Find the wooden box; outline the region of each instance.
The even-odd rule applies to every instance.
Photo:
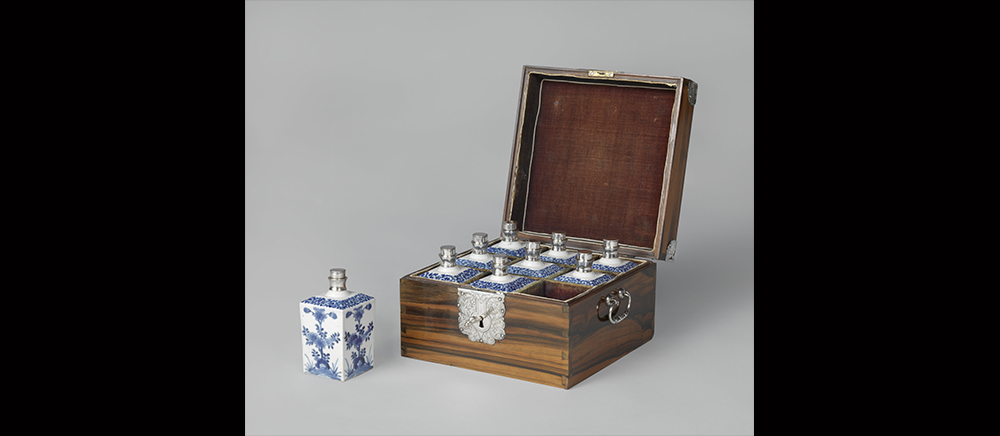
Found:
[[[568,389],[650,340],[654,331],[656,268],[653,259],[673,259],[689,137],[697,87],[690,79],[587,70],[545,68],[524,66],[503,220],[518,223],[518,239],[549,243],[552,232],[565,231],[568,249],[601,251],[604,239],[618,239],[621,257],[639,265],[602,284],[587,287],[543,278],[516,292],[473,291],[470,284],[475,278],[459,283],[450,283],[417,276],[438,266],[430,264],[400,279],[401,352],[402,356],[476,370]],[[491,317],[494,327],[503,326],[498,339],[487,341],[461,331],[470,327],[468,314],[460,321],[460,299],[479,297],[480,320]],[[491,274],[486,269],[479,276]]]

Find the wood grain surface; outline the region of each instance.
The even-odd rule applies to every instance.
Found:
[[[643,261],[640,266],[599,287],[589,288],[546,280],[526,293],[506,294],[504,319],[506,336],[492,345],[472,341],[460,331],[458,324],[458,285],[408,275],[400,279],[401,356],[475,370],[568,389],[652,338],[655,283],[655,264]],[[613,325],[598,310],[598,300],[619,287],[627,289],[633,297],[628,317],[620,323]]]
[[[624,274],[617,279],[573,302],[570,308],[570,372],[569,387],[576,384],[604,368],[628,353],[649,341],[653,337],[654,324],[656,267],[651,261]],[[631,303],[627,317],[617,324],[611,324],[607,315],[608,306],[600,301],[606,296],[620,288],[627,290],[631,297]],[[625,308],[620,307],[616,314]]]
[[[509,295],[505,302],[506,337],[492,345],[472,341],[460,331],[458,324],[457,286],[413,277],[404,277],[400,282],[401,322],[401,352],[403,356],[466,368],[550,385],[563,387],[568,373],[568,316],[561,301],[538,298],[513,298]]]
[[[601,239],[619,239],[622,255],[666,260],[669,243],[676,237],[694,106],[688,99],[693,82],[685,78],[615,73],[613,78],[589,78],[587,70],[556,69],[526,66],[524,70],[505,203],[504,220],[519,223],[519,238],[544,242],[553,231],[566,231],[568,247],[600,251]]]

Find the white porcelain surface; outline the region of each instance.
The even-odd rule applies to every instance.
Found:
[[[469,267],[461,266],[457,266],[446,268],[439,266],[431,270],[419,275],[419,277],[429,278],[431,279],[456,283],[460,283],[472,278],[479,274],[479,271]]]
[[[577,253],[573,251],[557,251],[549,250],[541,254],[544,256],[555,258],[562,259],[570,258],[576,255]]]
[[[517,276],[509,274],[501,277],[490,274],[492,275],[486,276],[480,280],[489,282],[498,283],[508,283],[515,280],[519,277]]]
[[[303,361],[303,369],[305,373],[342,381],[346,381],[371,369],[374,364],[373,336],[375,315],[375,299],[365,294],[346,291],[334,293],[336,297],[347,297],[335,299],[327,298],[327,294],[309,298],[301,302],[299,307]]]
[[[436,274],[448,275],[457,276],[469,268],[457,265],[452,267],[446,268],[442,266],[438,266],[428,272]]]
[[[327,299],[336,300],[346,300],[358,294],[358,293],[352,291],[346,290],[338,291],[330,290],[320,297]]]
[[[605,274],[593,271],[589,272],[581,272],[574,270],[563,275],[565,276],[587,281],[592,281]]]
[[[553,265],[552,263],[540,261],[532,261],[525,259],[511,266],[530,269],[535,270],[541,270]]]
[[[494,255],[489,253],[479,254],[471,253],[467,255],[460,258],[479,262],[492,263]]]
[[[509,242],[501,241],[494,245],[494,247],[501,248],[509,250],[518,250],[524,248],[525,244],[521,242],[517,241]]]
[[[596,264],[599,264],[614,267],[620,266],[626,263],[626,261],[620,258],[603,258],[603,257],[593,262]]]
[[[508,268],[508,273],[539,278],[546,278],[561,271],[566,267],[564,265],[541,261],[530,261],[526,259],[515,264]]]

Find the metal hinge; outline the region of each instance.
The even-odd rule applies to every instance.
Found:
[[[611,71],[590,70],[588,73],[588,76],[593,77],[614,77],[614,73],[615,72]]]
[[[677,245],[676,239],[669,242],[666,252],[666,260],[670,261],[674,261],[676,253]]]

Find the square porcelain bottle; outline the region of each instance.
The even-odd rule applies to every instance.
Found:
[[[503,255],[495,255],[494,260],[494,270],[492,274],[475,281],[470,284],[473,288],[497,291],[506,293],[515,292],[535,282],[535,279],[509,274],[507,273],[508,261],[507,257]]]
[[[482,273],[470,267],[461,266],[456,263],[456,248],[452,245],[445,245],[440,247],[439,255],[440,261],[439,266],[432,269],[419,275],[421,277],[442,281],[457,283],[462,283]]]
[[[578,253],[576,269],[560,276],[554,279],[563,282],[591,286],[595,286],[607,282],[613,278],[609,275],[593,271],[593,255],[590,251],[582,250]]]
[[[593,269],[620,274],[628,271],[637,266],[638,264],[634,262],[625,260],[620,258],[618,252],[619,248],[619,244],[618,240],[606,240],[604,242],[604,252],[601,258],[593,262]]]
[[[540,260],[545,262],[556,263],[568,266],[575,267],[577,261],[576,257],[578,253],[565,249],[566,233],[561,232],[553,232],[551,236],[551,248],[540,256]]]
[[[472,246],[473,245],[472,252],[467,255],[456,260],[456,264],[462,266],[488,270],[492,269],[493,255],[487,252],[488,238],[487,233],[481,232],[477,232],[473,234]]]
[[[342,381],[355,377],[371,369],[374,363],[374,346],[373,335],[375,315],[375,298],[361,293],[348,291],[346,287],[346,270],[339,268],[330,269],[330,290],[322,295],[309,298],[300,302],[300,311],[304,372],[310,374]]]
[[[529,241],[527,244],[525,259],[516,263],[508,268],[507,272],[511,274],[541,278],[547,278],[564,270],[562,265],[541,261],[539,257],[540,243],[535,241]]]
[[[517,226],[515,222],[511,221],[505,221],[502,226],[502,232],[501,241],[487,249],[488,253],[499,254],[512,257],[525,257],[526,253],[525,244],[516,239],[517,233]]]

